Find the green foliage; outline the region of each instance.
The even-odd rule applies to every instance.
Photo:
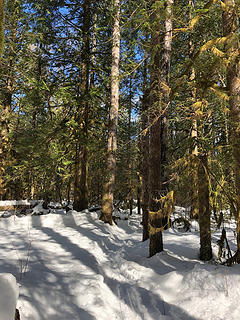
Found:
[[[96,15],[96,20],[90,22],[90,80],[88,96],[81,90],[83,32],[81,28],[83,19],[82,1],[77,2],[60,0],[42,1],[8,0],[5,6],[5,44],[0,66],[0,101],[5,104],[7,96],[11,98],[10,129],[8,138],[10,143],[8,159],[5,165],[5,179],[8,183],[8,197],[43,197],[47,195],[60,199],[72,197],[77,142],[88,143],[89,159],[89,178],[90,202],[100,203],[103,182],[106,174],[105,167],[108,114],[110,100],[111,28],[113,15],[111,1],[91,2],[91,16]],[[209,157],[209,177],[211,190],[211,205],[218,211],[229,206],[234,198],[233,171],[230,142],[231,134],[229,124],[229,99],[226,88],[226,74],[227,66],[235,61],[236,57],[231,57],[228,50],[232,41],[236,41],[236,35],[227,39],[222,36],[222,7],[220,2],[212,1],[208,2],[200,0],[195,2],[195,7],[191,7],[188,0],[174,2],[173,19],[174,23],[170,80],[171,102],[168,107],[169,133],[168,169],[170,173],[170,189],[174,190],[177,203],[189,206],[192,202],[194,161],[190,155],[196,146],[199,152],[206,152]],[[165,12],[165,1],[130,0],[122,3],[120,85],[120,107],[115,198],[127,202],[132,198],[136,198],[139,185],[139,164],[142,156],[139,150],[139,138],[141,130],[140,114],[144,84],[148,88],[149,82],[148,71],[143,85],[144,67],[151,68],[151,63],[145,53],[149,53],[151,31],[156,28],[163,40]],[[198,130],[197,138],[192,136],[193,123],[196,119]],[[84,101],[88,101],[88,120],[84,116]],[[3,1],[0,1],[0,21],[3,21]],[[159,17],[157,25],[152,24],[152,17],[155,13]],[[81,133],[87,121],[88,128],[87,138]],[[157,55],[162,49],[161,44],[153,49]],[[3,24],[0,24],[0,34],[3,35]],[[190,41],[192,45],[191,53],[189,47]],[[191,78],[193,68],[195,75]]]

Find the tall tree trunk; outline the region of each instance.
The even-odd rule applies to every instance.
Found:
[[[5,196],[6,188],[6,184],[4,180],[5,168],[7,164],[8,160],[9,152],[9,140],[8,138],[11,109],[13,92],[14,81],[13,68],[13,62],[16,55],[14,46],[10,46],[9,51],[8,68],[5,88],[4,89],[4,94],[3,98],[2,105],[0,105],[0,162],[0,199],[3,199],[6,195]],[[0,1],[0,57],[3,51],[4,35],[4,11],[5,1]],[[16,26],[13,26],[12,33],[12,38],[15,43],[16,40]]]
[[[0,131],[0,185],[0,199],[3,198],[6,191],[4,178],[3,178],[5,171],[5,167],[7,164],[8,153],[9,145],[8,137],[9,129],[9,125],[11,109],[12,100],[13,88],[12,67],[12,62],[10,59],[9,68],[9,74],[6,83],[4,98],[1,108],[0,117],[1,115],[0,126],[1,124]]]
[[[210,218],[209,195],[209,185],[207,169],[208,167],[208,161],[207,154],[203,154],[198,156],[199,160],[198,173],[198,192],[199,210],[198,215],[199,213],[200,240],[200,259],[204,261],[210,260],[212,258],[211,237],[210,222]]]
[[[131,128],[132,108],[132,80],[130,77],[129,90],[129,97],[128,116],[128,146],[129,144],[128,151],[128,170],[127,174],[128,178],[128,185],[129,189],[128,196],[129,207],[130,215],[132,215],[133,211],[133,192],[132,173],[132,151],[131,132]]]
[[[161,185],[162,194],[166,195],[168,191],[168,180],[169,180],[167,168],[168,157],[167,153],[168,147],[168,112],[170,91],[169,84],[169,79],[171,62],[172,40],[172,32],[173,28],[172,17],[172,12],[174,0],[166,0],[166,11],[165,28],[165,32],[163,41],[163,56],[161,66],[161,80],[162,102],[161,125],[161,175],[162,187]]]
[[[148,54],[146,50],[145,53],[144,69],[143,76],[143,95],[141,115],[142,128],[141,145],[141,165],[142,187],[142,201],[141,205],[142,209],[142,219],[143,231],[142,240],[144,241],[149,238],[149,228],[148,224],[149,216],[149,198],[148,185],[149,163],[149,119],[148,115],[149,103],[149,93],[147,79],[147,66],[148,60],[147,62]]]
[[[237,252],[235,257],[237,263],[240,263],[240,60],[239,53],[240,47],[238,37],[238,21],[237,23],[238,15],[236,5],[234,0],[225,0],[225,8],[223,14],[223,32],[224,36],[228,37],[228,42],[225,49],[228,50],[228,56],[231,60],[228,65],[227,70],[227,87],[229,95],[230,116],[231,132],[231,142],[232,146],[234,163],[235,179],[236,194],[235,203],[236,210],[235,214],[237,222]]]
[[[167,193],[167,174],[166,170],[167,158],[167,124],[168,120],[167,115],[167,110],[169,102],[169,77],[171,56],[172,34],[172,12],[173,0],[166,0],[166,8],[165,29],[162,54],[160,49],[162,44],[161,31],[161,15],[159,11],[155,9],[152,16],[153,26],[151,37],[151,46],[150,50],[151,60],[151,76],[150,99],[151,110],[150,117],[150,134],[149,157],[149,191],[150,195],[149,200],[149,207],[150,241],[149,255],[151,256],[163,250],[163,242],[162,237],[164,212],[161,209],[161,197]],[[155,0],[151,2],[154,4]]]
[[[4,14],[5,4],[5,0],[0,0],[0,56],[2,55],[4,47]]]
[[[90,8],[90,0],[84,0],[83,5],[83,23],[82,27],[83,37],[83,42],[81,58],[82,63],[81,68],[81,87],[80,85],[81,93],[81,107],[82,113],[79,117],[79,124],[82,128],[78,128],[78,141],[76,151],[75,181],[74,184],[74,201],[73,206],[74,210],[79,211],[83,210],[88,208],[88,116],[89,108],[88,104],[89,82],[90,58],[90,21],[91,17]]]
[[[98,15],[97,17],[97,12],[98,11],[94,10],[92,18],[93,22],[92,42],[92,50],[91,57],[92,55],[91,64],[91,71],[90,84],[90,88],[92,88],[94,87],[95,77],[96,59],[96,55],[97,41],[97,21]]]
[[[3,199],[6,190],[5,187],[4,175],[5,173],[6,155],[8,148],[7,146],[8,144],[9,118],[8,110],[6,110],[4,106],[0,106],[1,110],[0,115],[1,120],[0,121],[0,199]]]
[[[115,176],[116,162],[117,140],[118,111],[119,105],[119,71],[120,49],[120,0],[114,0],[114,20],[112,41],[112,56],[111,79],[111,96],[110,115],[108,135],[107,158],[107,180],[104,185],[102,203],[102,213],[100,219],[107,223],[112,224],[112,216],[113,206],[114,192]]]
[[[193,216],[198,216],[199,225],[200,229],[200,259],[206,261],[212,258],[210,219],[209,196],[209,182],[207,170],[208,166],[208,158],[206,153],[199,154],[199,151],[197,143],[198,134],[198,130],[201,131],[198,127],[198,119],[196,110],[193,108],[192,112],[193,116],[192,125],[191,135],[193,143],[191,153],[193,157],[192,170],[193,168],[192,177],[192,189],[192,212]],[[196,75],[194,67],[192,67],[190,74],[189,79],[193,84],[191,95],[191,100],[193,106],[197,101],[197,91],[194,83]],[[192,34],[190,32],[189,51],[189,55],[191,59],[194,54],[194,47],[192,38]],[[192,12],[194,8],[194,0],[189,0],[189,21],[193,20],[192,19]],[[204,129],[202,129],[202,134],[204,134]]]
[[[193,166],[193,170],[192,199],[191,214],[196,217],[198,216],[198,167],[197,165],[198,161],[194,161]],[[197,116],[196,112],[193,107],[192,113],[193,115],[191,134],[192,141],[193,143],[191,153],[193,157],[197,157],[198,155],[198,148],[197,141],[198,133]],[[195,103],[197,98],[196,93],[196,88],[194,84],[195,78],[195,71],[194,67],[192,67],[190,73],[189,79],[193,84],[193,86],[191,92],[191,99],[192,105]],[[189,49],[189,55],[190,59],[192,59],[194,54],[194,46],[192,36],[192,32],[190,32]],[[192,14],[193,9],[194,11],[194,2],[193,0],[189,0],[189,21],[191,21],[193,17]]]

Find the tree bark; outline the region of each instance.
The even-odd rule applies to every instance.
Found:
[[[0,199],[3,199],[5,196],[6,188],[6,184],[4,180],[5,168],[7,165],[8,160],[7,160],[9,153],[9,140],[8,138],[11,109],[13,92],[14,82],[13,67],[14,69],[14,60],[16,56],[15,49],[12,45],[11,47],[10,45],[8,55],[9,53],[8,63],[7,74],[4,91],[3,99],[2,103],[0,107],[1,108],[0,113]],[[5,1],[0,1],[0,42],[3,47],[4,40],[4,11]],[[13,25],[12,30],[12,40],[16,43],[16,34],[17,32],[16,25]]]
[[[228,37],[228,41],[225,47],[227,53],[231,60],[230,61],[227,68],[227,88],[229,95],[230,116],[231,132],[231,142],[233,153],[234,166],[235,180],[236,194],[235,201],[235,215],[237,223],[237,252],[235,256],[237,263],[240,263],[240,59],[239,55],[240,47],[238,37],[238,25],[237,21],[238,17],[236,10],[237,10],[236,5],[234,0],[224,0],[225,8],[223,14],[223,32],[224,36]]]
[[[143,95],[141,115],[142,128],[141,145],[141,165],[142,187],[142,199],[141,203],[142,211],[142,219],[143,231],[142,240],[144,241],[149,238],[149,228],[148,224],[149,216],[149,193],[148,186],[149,164],[149,119],[148,115],[149,109],[149,90],[147,90],[147,59],[148,55],[146,51],[145,55],[144,72]]]
[[[197,217],[198,215],[198,169],[196,161],[193,165],[193,173],[192,177],[193,179],[192,196],[192,200],[191,213],[193,217]],[[198,147],[197,143],[198,131],[197,117],[196,112],[192,107],[192,112],[193,116],[191,133],[192,143],[192,148],[190,151],[194,158],[198,156]],[[192,67],[190,73],[189,80],[193,83],[193,87],[191,91],[191,101],[193,105],[196,101],[197,97],[195,96],[197,95],[196,88],[194,84],[195,78],[196,76],[194,67]],[[192,59],[194,54],[194,46],[192,36],[192,32],[190,32],[189,47],[189,58]],[[194,9],[194,2],[193,0],[189,0],[189,21],[191,21],[193,16],[192,17],[192,12]]]
[[[83,42],[81,58],[82,62],[81,69],[81,87],[80,85],[81,93],[80,102],[81,104],[82,114],[79,118],[79,126],[82,127],[78,129],[78,140],[76,148],[76,161],[75,172],[74,195],[74,199],[73,208],[77,211],[81,211],[88,208],[88,115],[89,109],[88,105],[89,81],[90,59],[90,21],[91,17],[90,8],[90,0],[84,0],[83,7],[83,23],[82,27],[83,37]]]
[[[133,191],[132,172],[132,166],[133,168],[132,161],[132,144],[131,137],[132,115],[132,80],[130,77],[129,90],[129,96],[128,123],[128,175],[128,185],[129,189],[128,196],[129,207],[130,215],[132,215],[133,211]]]
[[[211,239],[210,220],[209,194],[209,186],[207,169],[208,167],[208,159],[206,154],[198,156],[199,160],[198,173],[198,191],[199,213],[198,211],[199,216],[200,238],[200,259],[204,261],[210,260],[212,257]]]
[[[161,209],[161,196],[166,195],[168,187],[166,167],[167,161],[167,136],[168,138],[167,126],[168,120],[167,115],[167,111],[169,100],[169,77],[171,56],[172,34],[172,12],[173,0],[166,0],[166,11],[164,40],[161,36],[161,13],[156,9],[152,15],[152,19],[154,27],[151,34],[151,46],[150,50],[151,66],[150,72],[151,74],[150,97],[151,112],[150,113],[150,133],[149,156],[149,210],[151,215],[150,228],[150,240],[149,255],[151,256],[163,250],[163,243],[162,236],[164,212]],[[163,46],[162,55],[160,49],[163,41]],[[155,0],[151,2],[154,4]]]
[[[9,124],[11,109],[13,89],[13,81],[11,77],[12,66],[10,61],[9,69],[9,73],[10,73],[7,79],[6,84],[4,99],[1,108],[2,109],[0,115],[1,115],[0,126],[0,160],[0,199],[2,199],[3,198],[6,191],[4,178],[6,162],[7,164],[7,158],[9,143],[8,138],[9,128]]]
[[[107,158],[107,180],[105,184],[103,189],[102,208],[102,213],[100,219],[106,223],[112,224],[112,216],[113,206],[114,192],[115,176],[116,162],[117,140],[118,111],[119,105],[119,71],[120,49],[120,0],[114,0],[114,20],[112,40],[112,55],[111,78],[111,96],[110,115],[108,135]]]
[[[2,55],[4,47],[4,14],[5,4],[5,0],[0,0],[0,56]]]

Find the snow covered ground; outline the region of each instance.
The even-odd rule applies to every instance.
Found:
[[[0,315],[0,319],[3,320],[12,320],[14,319],[17,301],[19,294],[19,288],[15,278],[12,274],[8,273],[3,273],[1,274],[0,275],[0,311],[1,311]]]
[[[130,320],[240,320],[240,265],[235,265],[231,268],[219,265],[213,262],[206,263],[200,262],[198,258],[199,242],[198,232],[193,228],[192,232],[180,232],[174,229],[164,232],[164,252],[148,259],[148,242],[141,243],[141,231],[140,218],[136,213],[127,221],[119,221],[117,226],[109,226],[99,221],[97,213],[68,211],[68,214],[52,214],[37,216],[10,217],[0,219],[0,273],[12,273],[18,280],[20,287],[20,294],[17,306],[20,312],[22,320],[107,320],[111,319]],[[234,237],[230,230],[230,244],[234,250]],[[213,235],[214,239],[218,237],[219,233]],[[216,252],[217,246],[213,245]]]

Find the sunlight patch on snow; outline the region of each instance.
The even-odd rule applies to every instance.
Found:
[[[31,244],[28,267],[21,281],[20,295],[18,304],[21,314],[21,320],[106,320],[110,318],[124,320],[238,320],[240,312],[238,301],[240,300],[240,274],[239,265],[229,268],[211,263],[203,263],[198,260],[199,244],[199,232],[180,232],[170,229],[164,233],[164,251],[148,259],[148,249],[149,241],[141,242],[141,217],[135,214],[125,221],[119,221],[118,225],[110,226],[98,220],[99,216],[96,212],[86,212],[70,211],[66,214],[52,214],[37,216],[12,217],[0,220],[0,239],[2,246],[0,253],[0,272],[6,272],[10,270],[19,280],[19,259],[26,261],[29,240]]]

